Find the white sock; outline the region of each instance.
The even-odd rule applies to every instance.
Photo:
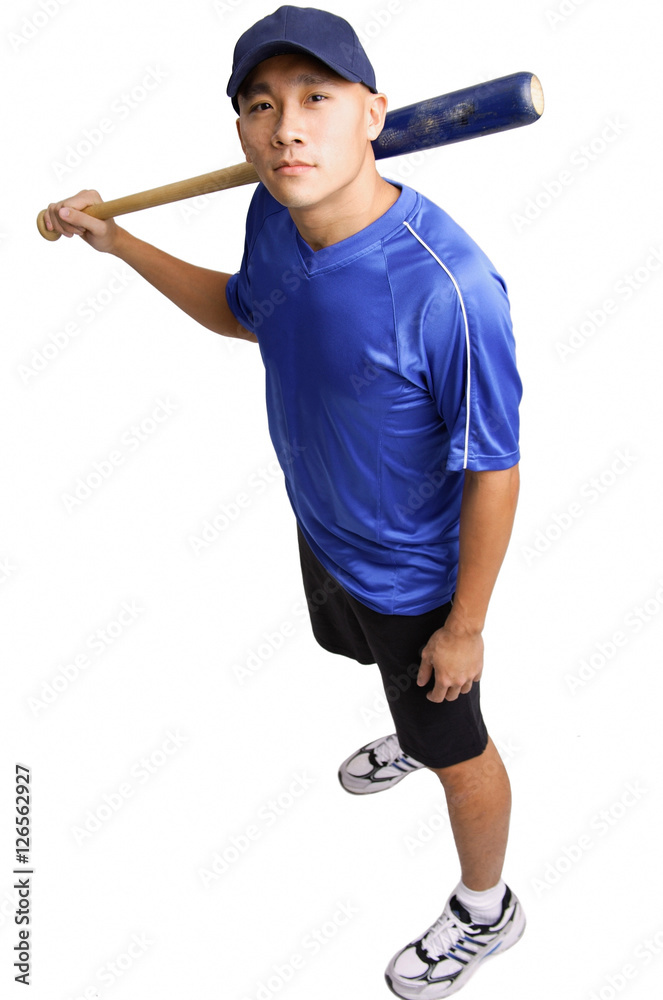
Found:
[[[485,891],[477,891],[467,888],[461,880],[454,892],[457,898],[468,911],[474,923],[489,925],[497,921],[502,911],[502,903],[506,888],[505,882],[501,878],[497,885]]]

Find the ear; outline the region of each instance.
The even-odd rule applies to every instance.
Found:
[[[388,101],[386,95],[380,93],[378,94],[369,94],[369,98],[367,104],[368,126],[367,133],[369,140],[374,141],[378,137],[384,126],[387,110]]]
[[[236,127],[242,149],[245,155],[246,162],[252,162],[245,145],[243,139],[241,129],[241,122],[239,118],[236,121]]]

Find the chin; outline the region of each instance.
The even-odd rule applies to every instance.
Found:
[[[271,179],[263,182],[270,194],[282,205],[290,209],[301,209],[313,207],[324,199],[325,195],[315,192],[300,190],[295,190],[293,186],[281,183],[274,183]]]

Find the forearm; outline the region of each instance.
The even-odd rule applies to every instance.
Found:
[[[228,306],[225,293],[230,274],[215,271],[193,265],[172,256],[119,228],[110,252],[120,258],[181,309],[198,322],[214,332],[227,336],[256,341],[257,337],[240,325]]]
[[[453,607],[445,627],[461,631],[480,632],[483,628],[491,595],[509,543],[516,510],[519,487],[519,469],[517,465],[507,470],[479,472],[466,471],[460,518],[460,542],[458,575]]]

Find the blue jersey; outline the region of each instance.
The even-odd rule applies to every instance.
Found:
[[[257,336],[266,372],[266,395],[270,434],[285,477],[287,492],[300,528],[317,558],[348,592],[370,608],[385,614],[417,615],[450,600],[456,585],[463,470],[504,470],[519,462],[518,410],[521,394],[506,285],[484,253],[444,211],[411,188],[402,185],[398,200],[371,225],[335,244],[314,252],[299,234],[288,211],[260,183],[249,207],[242,267],[227,283],[227,301],[240,323]]]

